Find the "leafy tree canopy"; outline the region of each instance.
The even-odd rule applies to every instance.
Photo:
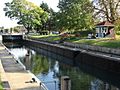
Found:
[[[115,24],[115,28],[116,32],[120,31],[120,14],[119,10],[120,6],[120,0],[93,0],[94,13],[94,17],[95,19],[99,18],[101,20],[106,20],[110,22]]]
[[[120,6],[120,0],[93,0],[94,13],[94,17],[97,18],[98,18],[109,21],[114,23],[120,16],[119,10]]]
[[[22,24],[28,31],[29,34],[29,31],[33,28],[34,28],[38,25],[42,25],[42,21],[46,22],[44,21],[46,21],[48,17],[48,13],[43,10],[43,9],[36,5],[32,3],[27,1],[28,0],[14,0],[11,2],[5,3],[6,6],[4,10],[5,11],[5,15],[12,19],[16,19],[18,20],[18,24]]]
[[[48,20],[46,22],[42,22],[42,27],[41,28],[42,30],[46,30],[50,31],[53,30],[55,25],[53,24],[55,23],[54,19],[55,13],[53,9],[49,7],[47,3],[43,2],[42,2],[40,6],[41,8],[49,14]]]
[[[91,4],[89,0],[60,0],[58,7],[60,8],[59,14],[58,12],[57,15],[57,26],[61,29],[76,30],[78,30],[89,29],[93,27],[93,21],[92,16],[93,12],[91,11],[93,11],[91,7],[92,7],[92,2]]]

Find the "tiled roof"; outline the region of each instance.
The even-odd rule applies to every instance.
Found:
[[[115,26],[113,24],[108,21],[105,21],[101,22],[95,25],[98,26]]]

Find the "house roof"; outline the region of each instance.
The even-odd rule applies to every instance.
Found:
[[[114,25],[108,21],[105,21],[101,22],[95,25],[98,26],[112,26],[113,28]]]

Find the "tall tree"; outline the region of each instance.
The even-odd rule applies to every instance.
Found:
[[[30,30],[38,25],[42,25],[42,21],[46,21],[47,19],[48,13],[46,12],[41,8],[32,3],[27,1],[28,0],[14,0],[11,2],[5,3],[6,6],[4,10],[5,10],[5,15],[12,19],[16,19],[18,20],[18,24],[21,24],[29,31],[27,32],[28,34]]]
[[[88,29],[92,28],[93,24],[92,13],[92,9],[91,7],[92,5],[89,0],[60,0],[58,7],[60,8],[60,10],[58,14],[57,15],[58,19],[57,20],[58,25],[60,28],[61,29],[66,29],[73,30],[71,29],[78,30]]]
[[[97,18],[102,18],[103,19],[114,23],[120,16],[119,10],[120,6],[120,0],[93,0],[94,12],[95,10],[94,17]]]
[[[44,2],[43,1],[40,5],[41,8],[45,11],[50,12],[50,10],[48,4]]]
[[[42,26],[41,29],[44,30],[48,30],[50,32],[54,27],[54,20],[53,22],[55,13],[54,11],[51,7],[50,9],[48,5],[46,4],[48,3],[41,2],[43,3],[39,6],[50,15],[49,16],[49,17],[47,21],[46,22],[42,22]]]

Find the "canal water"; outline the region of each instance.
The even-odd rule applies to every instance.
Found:
[[[98,69],[94,67],[89,67],[91,66],[81,64],[77,65],[71,62],[74,60],[68,60],[70,59],[61,56],[54,53],[49,52],[44,50],[33,47],[25,46],[20,44],[8,43],[4,43],[15,57],[21,61],[26,67],[26,69],[30,70],[33,74],[34,74],[46,85],[49,90],[60,90],[60,85],[61,85],[60,81],[62,76],[69,76],[71,81],[71,90],[120,90],[120,78],[118,74],[113,74],[113,73]]]

